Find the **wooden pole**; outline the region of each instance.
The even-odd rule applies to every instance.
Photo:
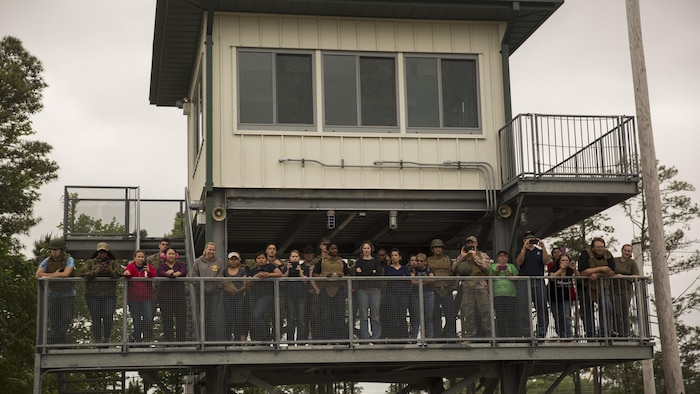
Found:
[[[644,392],[646,394],[656,394],[653,365],[653,359],[646,359],[641,361]],[[643,245],[639,242],[632,243],[633,255],[637,264],[640,275],[645,276],[644,264],[642,246]],[[638,324],[641,324],[639,317],[637,318]]]
[[[681,366],[670,292],[670,283],[665,252],[665,240],[662,216],[657,163],[651,121],[649,98],[642,38],[639,0],[626,0],[628,30],[639,138],[643,186],[646,199],[647,214],[649,221],[649,234],[652,270],[662,354],[662,361],[666,391],[668,393],[685,393],[684,389]]]

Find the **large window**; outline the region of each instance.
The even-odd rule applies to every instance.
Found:
[[[406,68],[406,85],[408,128],[429,129],[472,129],[479,128],[478,94],[476,60],[472,59],[443,58],[439,57],[417,57],[407,56],[405,60]]]
[[[240,51],[238,55],[239,81],[240,122],[247,124],[292,124],[309,125],[314,123],[314,114],[312,58],[310,54],[257,52],[253,51]]]
[[[394,127],[398,126],[397,113],[396,72],[395,57],[363,56],[339,54],[325,54],[323,58],[324,121],[326,126],[369,126]]]

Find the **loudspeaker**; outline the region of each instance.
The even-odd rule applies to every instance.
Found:
[[[222,207],[217,207],[213,209],[212,214],[212,218],[216,221],[223,221],[226,217],[227,216],[226,209]]]
[[[504,219],[510,217],[512,213],[512,210],[510,206],[506,204],[505,204],[498,206],[498,211],[497,211],[499,216]]]

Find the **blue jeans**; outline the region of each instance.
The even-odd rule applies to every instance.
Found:
[[[270,329],[270,322],[267,316],[269,312],[274,311],[274,297],[271,295],[263,295],[252,301],[252,312],[251,335],[251,339],[254,341],[268,341],[272,340]]]
[[[152,341],[153,305],[152,300],[147,300],[145,301],[128,301],[129,309],[132,317],[134,329],[133,337],[135,341],[139,342],[142,341]]]
[[[360,338],[363,339],[379,339],[381,334],[380,312],[381,300],[381,292],[379,288],[367,288],[356,290],[360,320]],[[372,328],[371,338],[369,329],[371,321],[371,330]]]
[[[584,327],[587,337],[596,337],[596,332],[594,310],[594,301],[598,306],[598,337],[608,337],[610,334],[612,305],[609,294],[607,289],[598,289],[598,295],[596,299],[592,299],[589,288],[587,288],[582,291],[579,291],[581,312]]]
[[[116,300],[116,295],[98,296],[89,295],[85,294],[85,299],[91,318],[91,331],[94,343],[109,343],[113,325]]]
[[[59,295],[49,292],[48,303],[48,312],[49,326],[47,340],[47,344],[60,344],[67,343],[67,332],[73,318],[75,297],[73,294],[69,295]]]
[[[531,334],[530,328],[531,320],[531,301],[536,311],[536,326],[535,333],[537,338],[545,338],[549,323],[548,297],[546,287],[543,279],[535,278],[531,278],[527,281],[521,280],[517,282],[518,297],[521,301],[521,321],[523,333],[528,338]],[[528,299],[528,283],[529,281],[530,297]]]
[[[559,338],[572,338],[573,336],[571,309],[571,301],[567,300],[562,300],[558,301],[554,301],[550,303],[551,308],[555,323],[555,327]]]
[[[424,338],[434,338],[433,311],[435,303],[435,296],[433,292],[424,290],[423,297],[424,312],[423,316],[424,320],[424,330],[425,328]],[[420,312],[420,303],[419,294],[417,293],[410,296],[412,300],[410,313],[411,331],[412,338],[417,338],[419,330],[421,317]]]

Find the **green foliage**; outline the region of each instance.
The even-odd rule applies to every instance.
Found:
[[[187,224],[187,220],[184,213],[178,211],[175,215],[173,223],[173,227],[170,233],[163,236],[171,238],[185,238],[185,227]]]
[[[555,240],[552,245],[554,247],[566,247],[568,255],[575,261],[578,259],[579,254],[589,246],[591,240],[596,237],[601,237],[606,240],[606,245],[609,247],[616,244],[617,240],[611,235],[616,230],[610,224],[610,217],[604,213],[598,213],[575,224],[557,233],[552,236]]]
[[[0,287],[4,295],[0,298],[0,310],[2,314],[0,322],[0,369],[10,373],[0,374],[0,386],[5,392],[20,393],[29,393],[32,389],[34,362],[33,351],[36,335],[36,282],[34,278],[35,265],[25,260],[23,256],[2,251],[3,258],[0,268]]]
[[[0,96],[0,171],[0,183],[3,188],[3,196],[0,200],[0,243],[11,244],[15,250],[18,246],[14,236],[20,234],[26,234],[40,219],[33,217],[33,204],[39,197],[39,187],[56,178],[58,167],[56,163],[46,158],[53,148],[45,142],[25,140],[25,137],[35,134],[30,117],[42,108],[42,91],[46,86],[41,75],[43,68],[39,60],[24,49],[19,39],[8,36],[0,40]]]
[[[674,167],[668,167],[658,164],[658,171],[661,199],[662,220],[664,228],[668,263],[670,274],[687,271],[694,268],[700,267],[700,259],[697,251],[692,255],[685,257],[674,252],[688,248],[695,241],[687,238],[686,231],[690,230],[690,224],[700,216],[700,206],[692,200],[689,194],[695,191],[695,187],[690,183],[675,179],[678,175],[678,170]],[[642,193],[620,204],[626,215],[635,227],[639,235],[633,240],[641,243],[645,261],[650,260],[648,255],[650,246],[648,222],[646,207],[646,198],[642,185],[643,179],[640,179],[639,187]]]

